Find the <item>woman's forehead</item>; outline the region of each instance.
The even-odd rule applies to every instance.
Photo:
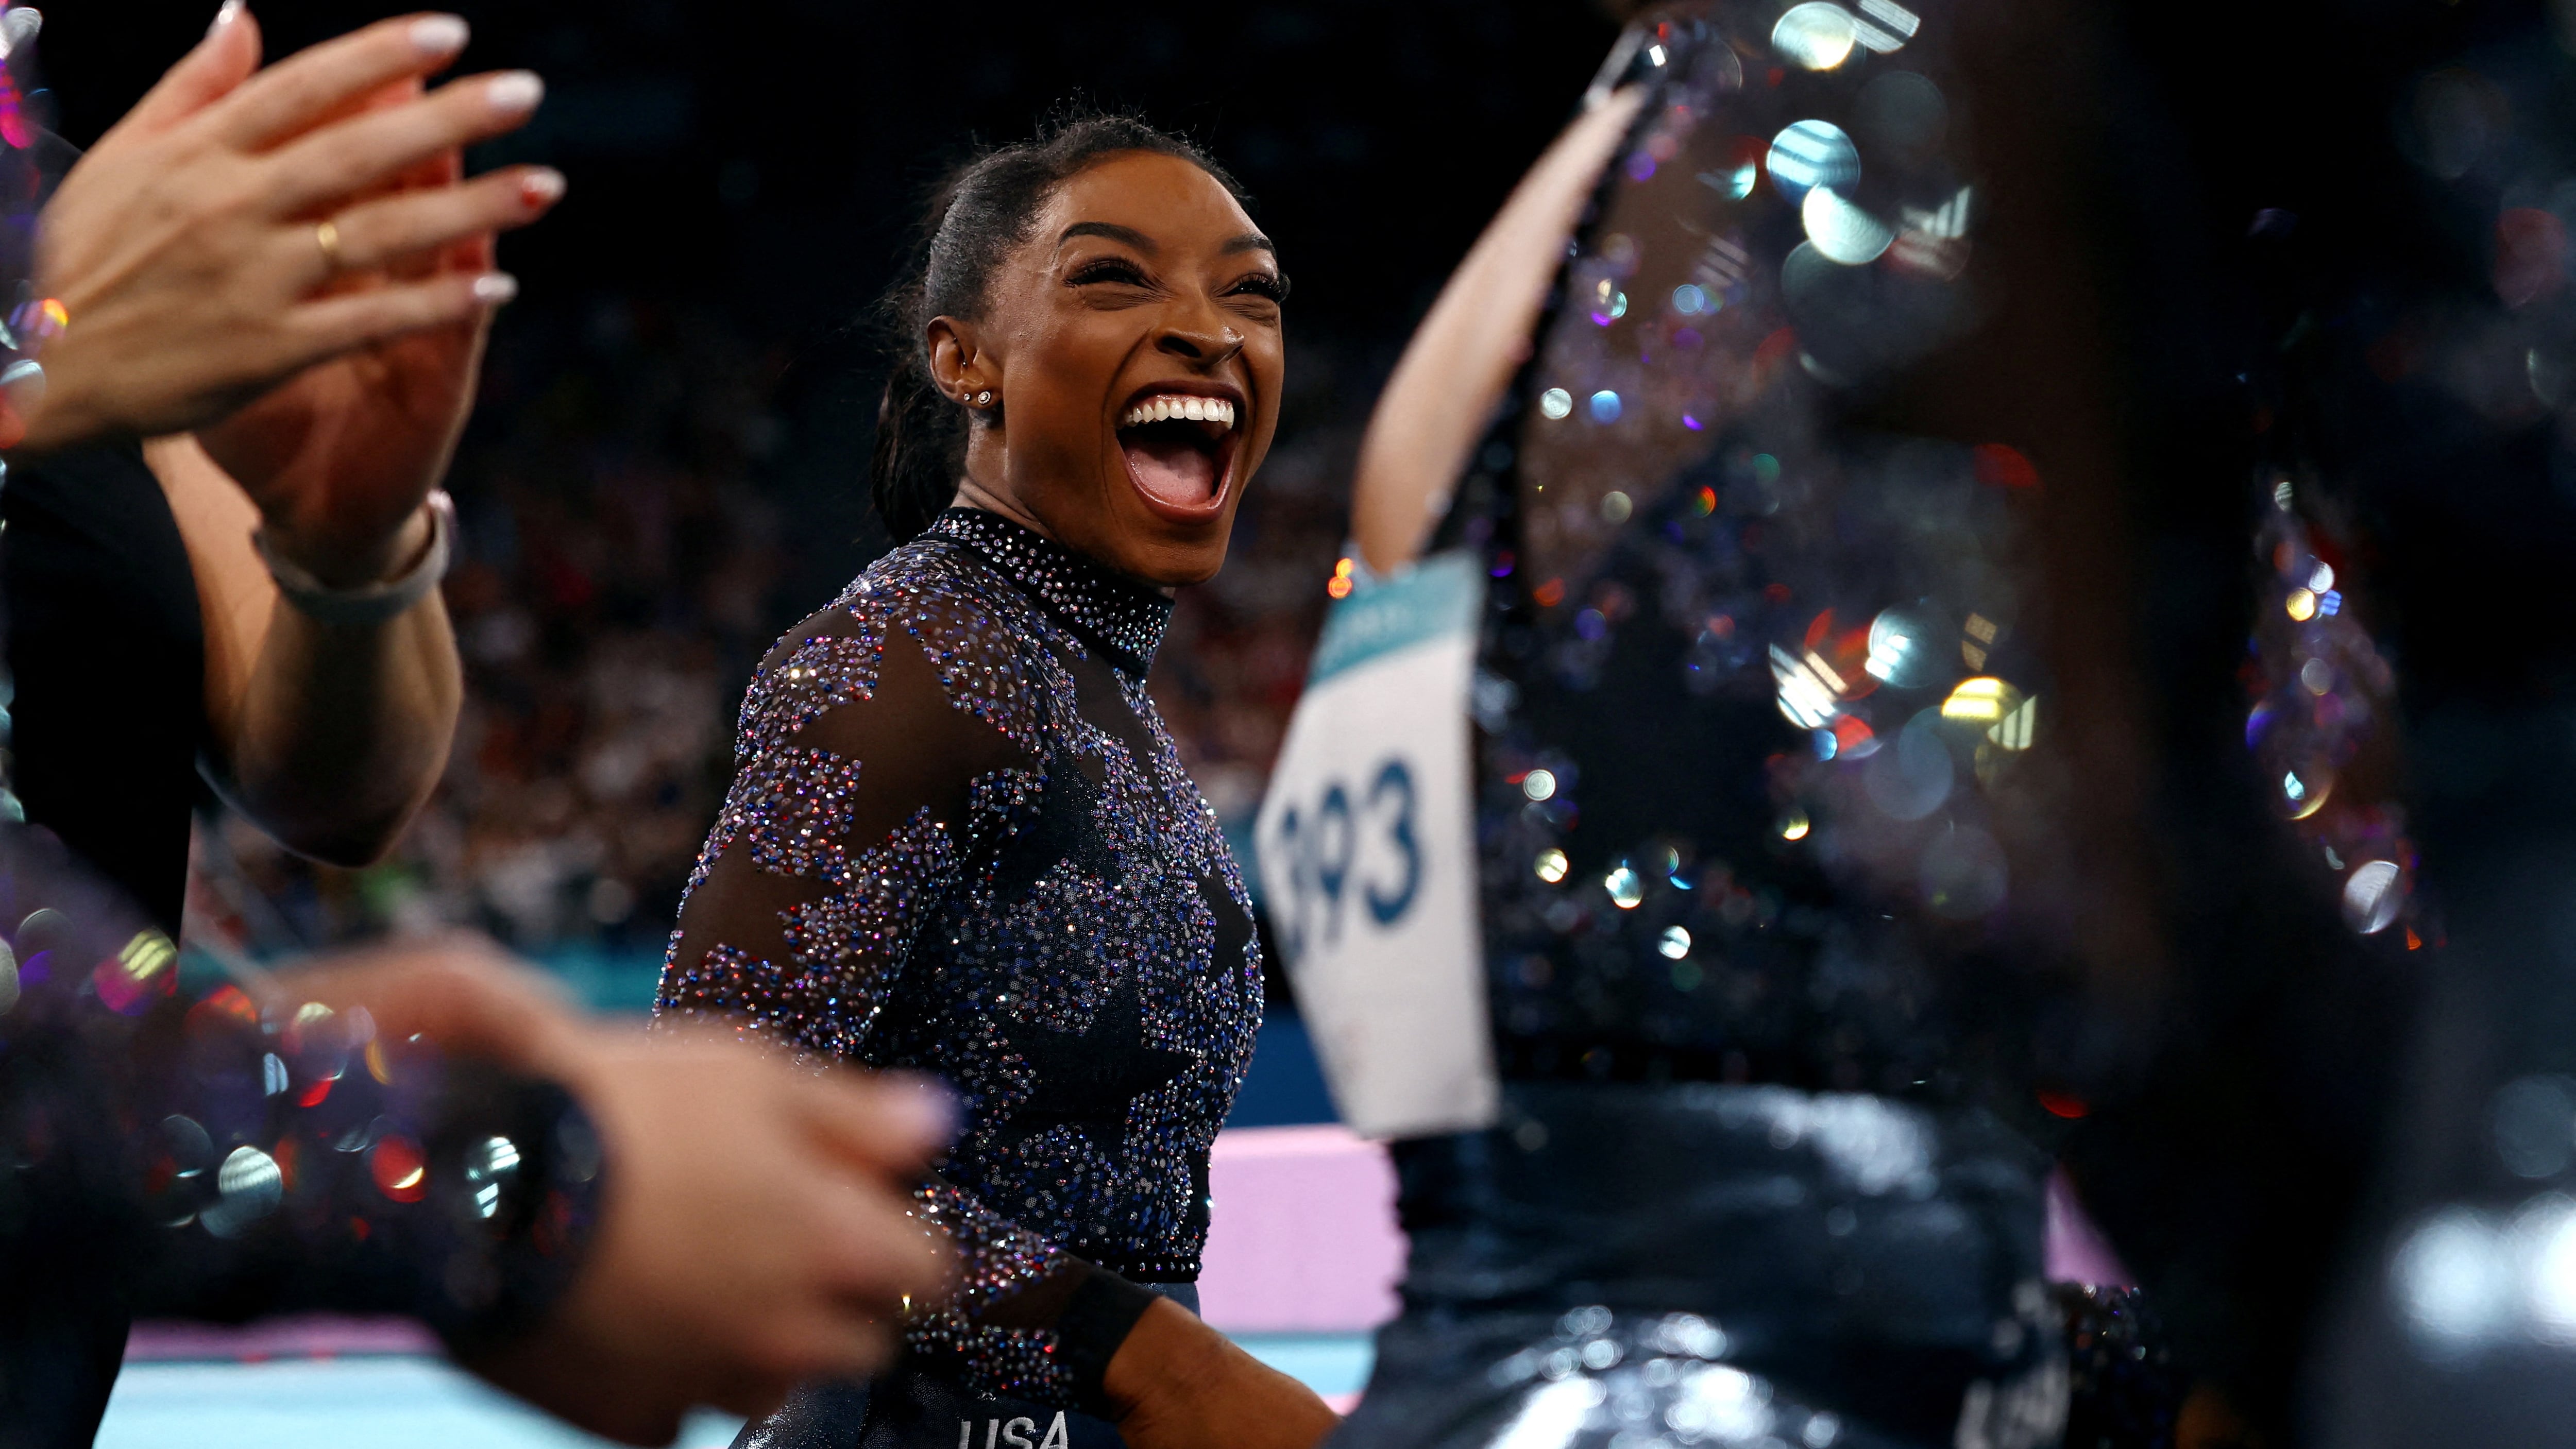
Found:
[[[1051,255],[1073,236],[1102,235],[1149,252],[1168,247],[1189,254],[1242,249],[1241,240],[1261,236],[1237,200],[1211,175],[1189,160],[1155,153],[1127,153],[1086,168],[1057,187],[1040,216],[1034,240],[1043,255]]]

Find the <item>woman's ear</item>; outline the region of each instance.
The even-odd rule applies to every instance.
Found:
[[[973,324],[943,315],[928,322],[925,333],[931,376],[942,392],[952,399],[963,401],[982,389],[990,389],[995,383],[983,376],[981,353]]]

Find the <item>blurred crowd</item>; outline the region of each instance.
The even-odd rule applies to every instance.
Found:
[[[210,798],[200,815],[192,907],[260,955],[368,937],[471,926],[571,973],[585,992],[613,1006],[645,1003],[688,871],[729,778],[732,718],[749,675],[773,641],[887,544],[864,505],[864,454],[847,443],[874,398],[863,346],[814,348],[747,337],[719,309],[648,305],[612,293],[569,305],[532,297],[498,329],[476,417],[450,478],[461,516],[461,560],[445,586],[465,660],[467,695],[451,762],[435,799],[387,860],[359,871],[333,869],[294,856]],[[1227,568],[1211,583],[1184,591],[1152,679],[1156,698],[1195,776],[1241,852],[1315,635],[1347,521],[1347,484],[1375,361],[1320,342],[1292,353],[1291,394],[1276,445],[1244,503]],[[847,373],[816,389],[815,370]]]

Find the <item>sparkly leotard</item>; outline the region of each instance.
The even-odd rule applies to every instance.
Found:
[[[1082,1282],[1110,1272],[1145,1284],[1194,1281],[1207,1225],[1207,1155],[1248,1062],[1261,1009],[1259,954],[1241,875],[1146,693],[1145,673],[1171,611],[1169,600],[994,514],[953,508],[784,639],[755,678],[741,712],[737,778],[692,879],[663,978],[659,1011],[725,1015],[812,1053],[939,1074],[961,1095],[962,1139],[919,1201],[966,1253],[965,1286],[956,1304],[917,1318],[908,1337],[915,1354],[977,1393],[1074,1404],[1113,1344],[1069,1343],[1063,1316],[1082,1313]]]
[[[2277,5],[2176,46],[2143,6],[2095,33],[2028,6],[1697,2],[1646,16],[1602,76],[1643,100],[1575,238],[1527,365],[1464,473],[1441,546],[1472,550],[1495,579],[1476,700],[1482,923],[1506,1107],[1495,1131],[1397,1145],[1412,1245],[1402,1316],[1381,1332],[1371,1389],[1334,1449],[1626,1449],[1627,1445],[2171,1445],[2188,1376],[2274,1439],[2377,1445],[2563,1441],[2571,1321],[2551,1296],[2570,1214],[2569,800],[2565,560],[2574,501],[2568,54],[2531,13],[2491,7],[2447,31],[2349,6]],[[2175,1328],[2171,1355],[2138,1300],[2076,1295],[2062,1334],[2038,1306],[2041,1146],[2063,1155]],[[2336,63],[2285,67],[2265,31],[2343,36]],[[2428,119],[2475,93],[2474,127]],[[2085,420],[2094,386],[2122,421]]]

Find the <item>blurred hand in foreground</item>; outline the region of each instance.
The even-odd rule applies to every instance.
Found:
[[[945,1292],[951,1256],[907,1214],[910,1185],[946,1145],[952,1119],[944,1098],[918,1081],[795,1068],[724,1035],[618,1028],[581,1021],[536,978],[479,943],[447,942],[393,949],[283,978],[297,998],[364,1008],[390,1036],[426,1033],[450,1052],[475,1054],[565,1083],[590,1111],[609,1162],[603,1216],[576,1281],[535,1334],[466,1367],[575,1425],[631,1444],[667,1444],[690,1408],[704,1403],[751,1417],[768,1412],[799,1380],[861,1377],[883,1367],[893,1350],[902,1300]]]

